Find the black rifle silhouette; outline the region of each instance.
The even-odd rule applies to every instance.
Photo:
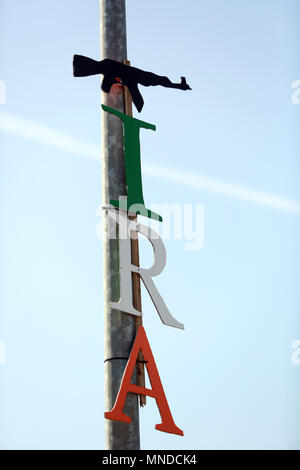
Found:
[[[140,84],[147,87],[160,85],[165,87],[186,90],[192,90],[187,83],[185,77],[181,77],[181,83],[172,83],[167,76],[160,76],[150,72],[144,71],[140,69],[123,64],[120,62],[109,59],[105,59],[101,61],[96,61],[87,57],[79,55],[74,55],[73,62],[73,73],[74,77],[81,77],[99,74],[103,74],[104,76],[101,87],[104,92],[108,93],[114,83],[125,85],[127,86],[133,101],[138,111],[141,112],[144,104],[143,98],[138,88],[138,84]],[[121,79],[120,83],[117,79]]]

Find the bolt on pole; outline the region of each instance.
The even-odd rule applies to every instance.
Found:
[[[103,268],[104,290],[104,355],[105,411],[110,411],[114,405],[124,371],[135,337],[135,321],[134,316],[110,308],[110,302],[119,300],[120,281],[119,276],[119,246],[118,239],[109,239],[109,216],[104,210],[103,221],[104,230],[103,239]],[[126,196],[126,186],[123,147],[123,128],[121,120],[111,114],[102,111],[101,120],[102,124],[101,135],[103,204],[107,205],[111,199],[117,200],[121,196]],[[126,23],[125,0],[100,0],[101,59],[109,58],[121,62],[127,59]],[[130,424],[105,419],[106,441],[106,450],[138,450],[140,446],[138,394],[128,393],[124,412],[133,419]],[[122,86],[114,85],[109,94],[101,92],[101,103],[124,113],[124,94]]]

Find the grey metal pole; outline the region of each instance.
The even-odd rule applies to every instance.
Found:
[[[105,361],[104,366],[105,388],[105,411],[110,411],[114,404],[120,385],[123,373],[135,336],[135,321],[133,316],[111,309],[109,305],[110,301],[119,301],[119,248],[117,239],[109,239],[108,233],[109,219],[106,213],[104,213],[103,259],[104,269],[104,351]],[[101,119],[102,123],[101,143],[102,147],[102,171],[103,201],[104,205],[109,203],[110,199],[118,199],[120,195],[126,195],[125,173],[123,153],[123,130],[121,120],[110,114],[102,111]],[[101,59],[108,58],[122,62],[127,58],[126,27],[125,0],[100,0]],[[106,450],[136,450],[140,448],[138,395],[129,393],[123,411],[132,418],[131,424],[108,420],[105,420],[106,436]],[[124,112],[124,95],[122,86],[114,85],[109,94],[102,93],[101,98],[102,103],[114,109]]]

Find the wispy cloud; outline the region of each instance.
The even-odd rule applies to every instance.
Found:
[[[240,185],[225,182],[207,177],[198,173],[178,170],[171,167],[143,162],[143,169],[144,173],[155,178],[201,190],[216,193],[257,204],[267,206],[296,214],[300,214],[300,202],[289,198],[280,197],[276,195],[251,189]],[[38,123],[32,122],[10,113],[0,112],[0,131],[42,143],[62,150],[70,153],[97,161],[100,161],[100,148],[88,142],[80,140],[68,134],[51,129]]]

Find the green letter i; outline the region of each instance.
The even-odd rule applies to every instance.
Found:
[[[101,105],[103,110],[117,116],[122,120],[124,127],[124,147],[125,169],[127,192],[127,201],[110,200],[110,204],[120,209],[126,210],[131,213],[143,215],[143,216],[157,220],[162,221],[162,217],[154,212],[146,208],[144,202],[142,186],[141,166],[140,147],[140,139],[139,141],[140,128],[150,129],[156,131],[156,126],[126,115],[118,111],[104,105]]]

